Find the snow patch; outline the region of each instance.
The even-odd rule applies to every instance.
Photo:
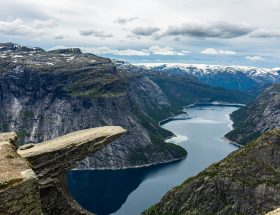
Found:
[[[148,69],[159,69],[163,70],[172,69],[179,69],[184,72],[193,73],[199,73],[203,74],[212,73],[218,73],[229,72],[233,73],[240,72],[246,73],[250,76],[277,75],[278,75],[277,70],[277,68],[272,69],[264,68],[260,68],[248,66],[232,65],[228,66],[218,65],[196,64],[173,63],[136,63],[135,66],[141,66]]]
[[[13,58],[23,58],[23,56],[21,55],[14,55]]]

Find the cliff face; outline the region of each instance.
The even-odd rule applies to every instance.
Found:
[[[117,126],[104,126],[106,127],[92,128],[74,132],[57,138],[52,140],[36,144],[24,145],[17,150],[15,146],[16,136],[15,132],[5,133],[0,133],[0,202],[0,214],[18,215],[19,214],[42,215],[71,214],[75,215],[82,214],[86,215],[91,213],[80,207],[78,203],[73,199],[67,190],[66,179],[67,171],[75,167],[77,163],[86,157],[95,153],[103,148],[108,144],[122,135],[126,131],[122,128]]]
[[[222,101],[232,103],[239,103],[246,104],[252,101],[253,97],[245,93],[237,91],[227,90],[220,88],[209,87],[208,85],[200,83],[201,82],[191,80],[183,76],[163,75],[151,75],[150,78],[162,89],[164,93],[169,99],[172,105],[179,107],[195,103],[201,102],[218,101]]]
[[[180,82],[172,82],[172,88],[178,88],[169,90],[169,85],[160,85],[154,81],[146,74],[142,72],[133,72],[117,69],[110,59],[103,58],[90,54],[84,54],[78,49],[72,49],[56,50],[48,52],[38,48],[29,48],[12,44],[1,44],[0,55],[0,131],[16,131],[19,140],[18,146],[29,142],[39,143],[73,131],[94,127],[109,125],[119,125],[128,130],[127,134],[86,160],[80,163],[79,168],[119,168],[165,162],[183,158],[187,155],[185,150],[178,146],[163,142],[164,138],[173,134],[158,127],[158,121],[176,113],[185,105],[201,100],[208,100],[212,99],[239,102],[248,101],[248,97],[242,93],[216,89],[187,78]],[[163,77],[162,84],[169,80]],[[203,94],[201,94],[201,86],[203,86]],[[184,88],[189,85],[188,91]],[[196,85],[191,85],[194,81]]]
[[[237,214],[255,215],[264,214],[279,207],[280,201],[280,130],[277,129],[264,133],[261,137],[237,151],[231,154],[223,160],[217,163],[212,165],[198,175],[187,180],[181,185],[174,188],[165,195],[160,202],[143,213],[146,215],[169,215],[212,214],[218,214],[222,215]]]
[[[10,133],[0,134],[0,203],[0,214],[2,215],[7,214],[11,215],[26,214],[31,214],[36,215],[42,213],[40,202],[39,189],[39,184],[34,172],[30,167],[30,164],[26,160],[21,158],[16,152],[14,144],[16,140],[16,134],[12,132]]]
[[[231,118],[234,122],[233,126],[235,128],[226,135],[227,138],[238,143],[243,144],[247,142],[252,140],[260,135],[267,130],[280,127],[280,85],[276,84],[268,88],[250,105],[240,109],[236,111],[231,114]]]
[[[170,103],[163,95],[162,91],[151,81],[147,78],[136,75],[130,76],[123,76],[117,73],[116,68],[109,59],[101,58],[91,54],[82,54],[78,49],[60,50],[46,52],[40,49],[31,49],[11,44],[2,44],[1,47],[6,47],[1,53],[0,63],[1,67],[0,85],[1,125],[2,131],[17,131],[20,145],[31,141],[35,143],[48,140],[73,131],[93,127],[116,124],[125,127],[129,132],[102,152],[98,153],[92,158],[85,160],[79,168],[112,167],[121,167],[168,161],[183,158],[187,153],[180,147],[164,143],[163,139],[171,134],[158,126],[156,121],[149,117],[149,111],[157,110],[164,113],[163,117],[172,114]],[[157,137],[157,141],[152,140],[151,133]]]

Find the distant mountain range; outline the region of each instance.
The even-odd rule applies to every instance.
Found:
[[[245,91],[254,93],[254,91],[259,92],[266,87],[272,84],[276,83],[280,83],[280,68],[269,69],[252,67],[240,66],[223,66],[215,65],[193,64],[175,64],[171,63],[167,64],[148,64],[136,64],[136,66],[152,71],[156,71],[160,73],[176,74],[178,75],[183,73],[195,76],[198,80],[202,82],[211,86],[217,87],[221,87],[227,89]]]

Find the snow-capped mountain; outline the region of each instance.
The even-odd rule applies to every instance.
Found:
[[[198,80],[204,83],[208,84],[212,86],[244,91],[248,91],[264,87],[268,85],[276,83],[280,83],[280,68],[271,69],[251,67],[241,66],[224,66],[216,65],[194,64],[172,64],[174,63],[160,64],[149,63],[145,64],[135,64],[136,66],[155,71],[175,74],[186,73],[190,75],[194,75]]]

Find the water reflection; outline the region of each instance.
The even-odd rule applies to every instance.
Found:
[[[126,202],[128,195],[134,191],[143,181],[158,174],[158,172],[164,171],[168,171],[168,169],[173,168],[177,165],[179,165],[180,161],[176,162],[149,167],[139,168],[134,169],[114,170],[100,170],[90,171],[92,170],[84,171],[68,171],[68,185],[69,189],[74,197],[81,205],[83,207],[90,211],[92,211],[99,215],[107,215],[112,213],[120,209],[122,205]]]
[[[229,119],[229,114],[238,108],[234,107],[208,106],[196,107],[187,108],[189,118],[184,120],[171,121],[161,126],[177,135],[178,136],[169,140],[183,147],[188,151],[188,155],[186,159],[176,163],[150,167],[134,169],[118,170],[70,171],[68,178],[69,189],[76,200],[85,208],[100,215],[138,215],[144,210],[159,201],[164,194],[173,187],[181,183],[188,178],[197,174],[211,164],[222,159],[231,152],[237,149],[237,147],[226,142],[222,138],[224,134],[231,130],[231,122]]]

